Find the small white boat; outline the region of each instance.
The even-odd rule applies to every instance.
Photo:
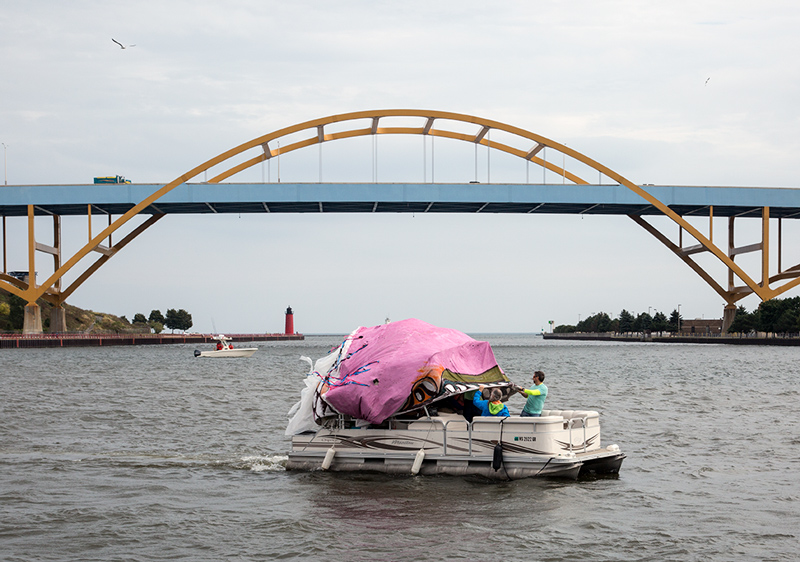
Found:
[[[211,351],[203,351],[195,350],[194,355],[197,357],[250,357],[256,352],[258,348],[234,348],[230,341],[232,339],[221,334],[220,335],[212,337],[212,339],[217,341],[216,349]]]

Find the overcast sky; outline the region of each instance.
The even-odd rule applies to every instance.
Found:
[[[0,15],[0,141],[6,144],[4,173],[9,184],[90,183],[93,176],[121,174],[137,182],[166,183],[221,152],[276,129],[328,115],[368,109],[421,108],[464,113],[505,122],[567,144],[639,184],[797,187],[800,182],[800,64],[800,5],[795,2],[486,1],[273,1],[70,2],[5,0]],[[296,330],[306,333],[345,333],[359,326],[412,317],[468,332],[537,332],[553,322],[570,325],[596,311],[669,312],[681,305],[683,318],[720,318],[724,301],[666,248],[626,217],[466,215],[265,215],[167,216],[108,262],[68,300],[73,305],[126,316],[181,307],[193,314],[194,331],[281,332],[285,307],[294,307]],[[393,181],[422,181],[420,176],[394,177],[397,169],[422,170],[421,139],[395,144],[380,138],[378,175]],[[335,177],[343,181],[370,181],[370,144],[352,142],[342,146]],[[473,145],[452,149],[443,144],[436,156],[437,181],[469,181],[475,169],[457,163],[460,150],[472,156]],[[282,164],[283,181],[316,181],[318,147]],[[23,219],[9,219],[9,270],[26,269]],[[65,220],[65,233],[84,243],[86,226]],[[800,249],[787,242],[783,264],[800,261]],[[492,180],[514,175],[498,157]],[[39,253],[36,269],[47,272],[47,259]],[[759,303],[751,296],[742,303],[750,310]],[[262,171],[256,170],[246,180],[259,181]]]

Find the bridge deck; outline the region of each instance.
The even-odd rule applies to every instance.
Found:
[[[533,184],[355,183],[192,183],[179,186],[147,208],[145,213],[188,214],[221,213],[374,213],[423,212],[440,213],[520,213],[638,215],[661,214],[654,207],[624,186],[614,185]],[[27,205],[35,204],[37,214],[86,215],[88,204],[93,205],[93,212],[122,214],[160,188],[162,184],[92,184],[88,185],[11,185],[0,188],[0,216],[27,216]],[[768,206],[772,218],[800,218],[800,188],[668,186],[644,185],[643,188],[681,215],[707,216],[712,205],[714,216],[761,217],[761,207]]]

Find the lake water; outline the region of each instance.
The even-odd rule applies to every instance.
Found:
[[[0,350],[0,560],[413,560],[426,561],[496,559],[505,561],[644,560],[797,560],[800,543],[800,423],[798,419],[800,349],[678,344],[555,342],[524,335],[482,335],[492,345],[501,366],[515,382],[528,385],[533,369],[547,373],[548,408],[600,410],[604,444],[617,443],[627,455],[619,477],[573,481],[534,479],[497,483],[474,478],[285,472],[283,464],[289,443],[283,434],[288,409],[297,400],[307,365],[298,356],[320,357],[342,340],[337,336],[312,336],[301,342],[258,342],[259,351],[250,359],[197,359],[190,345],[106,348]],[[524,401],[516,396],[508,404],[518,414]]]

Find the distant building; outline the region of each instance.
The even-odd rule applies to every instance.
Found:
[[[683,335],[721,335],[723,319],[685,319],[681,321],[681,328],[680,333]]]

